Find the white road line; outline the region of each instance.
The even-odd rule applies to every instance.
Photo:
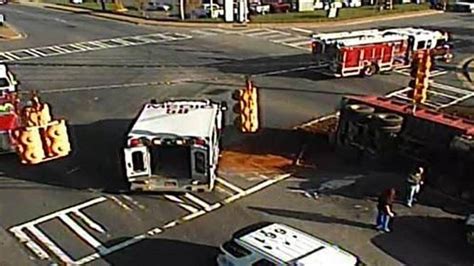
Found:
[[[67,215],[63,214],[59,216],[60,220],[66,224],[70,229],[82,239],[95,249],[102,253],[106,251],[106,249],[101,242],[100,242],[96,239],[90,234],[86,231]]]
[[[65,214],[69,212],[72,212],[76,210],[85,208],[99,203],[107,200],[107,198],[103,197],[98,197],[80,204],[66,208],[62,210],[54,212],[36,219],[14,227],[12,228],[19,227],[26,227],[32,225],[41,223],[57,217],[63,214]]]
[[[106,231],[102,226],[95,222],[94,221],[79,210],[75,210],[73,213],[90,227],[98,232],[105,234],[106,232]]]
[[[164,195],[165,198],[171,201],[178,203],[179,206],[188,211],[192,213],[196,213],[200,210],[190,205],[184,203],[184,201],[173,195]]]
[[[50,258],[49,254],[42,249],[39,245],[30,238],[27,234],[23,232],[23,228],[12,228],[8,230],[13,233],[15,237],[19,239],[20,243],[24,243],[33,253],[37,255],[37,257],[43,260],[49,260]]]
[[[272,30],[266,30],[266,31],[254,33],[248,34],[246,34],[246,36],[253,37],[259,37],[265,35],[269,35],[276,34],[276,33],[280,35],[286,35],[288,34],[283,34],[283,32]]]
[[[305,41],[297,42],[296,43],[292,42],[290,43],[286,42],[285,44],[292,46],[300,46],[304,45],[308,46],[312,43],[308,40]]]
[[[239,34],[243,34],[247,35],[249,33],[255,32],[253,33],[259,32],[266,31],[264,32],[268,31],[268,29],[262,28],[257,28],[253,29],[250,29],[238,31]]]
[[[98,48],[94,48],[86,46],[80,43],[75,43],[74,45],[79,48],[83,49],[84,50],[91,51],[96,49]]]
[[[445,108],[451,106],[468,99],[472,97],[474,97],[474,91],[473,93],[463,96],[453,101],[452,101],[449,103],[443,105],[439,108]]]
[[[87,51],[90,49],[85,48],[82,46],[80,46],[76,44],[69,44],[69,46],[79,49],[81,51]],[[78,52],[80,51],[75,51]]]
[[[286,43],[296,41],[308,40],[308,37],[300,36],[296,37],[286,38],[283,39],[271,40],[271,42],[278,43]]]
[[[226,194],[230,196],[234,195],[234,193],[230,192],[222,187],[217,185],[214,187],[217,191],[218,191],[222,193]]]
[[[146,238],[148,234],[142,234],[134,237],[109,248],[103,253],[97,252],[88,256],[82,258],[73,263],[79,265],[80,265],[89,263],[93,261],[116,251],[124,248],[134,244]]]
[[[61,47],[57,46],[50,46],[53,48],[58,51],[62,54],[66,54],[69,53],[69,50],[67,50]]]
[[[431,90],[427,90],[427,94],[430,94],[443,97],[448,98],[455,100],[459,98],[460,97],[451,95],[441,92],[439,92]]]
[[[306,66],[280,70],[261,73],[254,75],[255,76],[266,76],[271,75],[282,74],[291,72],[302,71],[306,70],[322,68],[326,67],[326,65],[317,66],[313,65],[314,66]]]
[[[244,190],[230,183],[224,179],[223,179],[219,177],[217,177],[216,180],[218,182],[234,191],[238,192],[239,193],[243,193],[244,191]]]
[[[214,32],[199,30],[192,30],[191,32],[195,34],[198,34],[208,36],[213,36],[219,34],[215,32]]]
[[[52,252],[58,257],[59,257],[61,261],[69,265],[73,264],[74,261],[60,248],[54,243],[40,230],[33,226],[28,226],[27,229],[41,242]]]
[[[271,179],[267,180],[260,183],[250,188],[245,191],[245,195],[247,195],[252,194],[269,186],[284,179],[285,179],[292,175],[290,174],[284,174]]]
[[[127,205],[118,199],[117,197],[113,196],[108,196],[109,200],[110,199],[114,202],[120,207],[128,211],[132,211],[132,208],[131,208]]]
[[[465,89],[459,88],[444,84],[439,83],[432,81],[430,81],[430,85],[435,88],[444,89],[442,90],[451,91],[460,94],[464,94],[464,95],[472,93],[470,92],[472,91]]]
[[[189,200],[204,208],[204,210],[208,211],[212,211],[214,207],[215,208],[218,208],[220,205],[221,204],[217,205],[215,204],[212,206],[203,200],[196,196],[189,193],[187,193],[183,196]]]
[[[11,58],[15,60],[17,60],[21,58],[17,56],[10,52],[5,52],[4,55],[6,55],[6,56]]]
[[[41,52],[35,49],[29,49],[29,52],[37,55],[41,57],[44,57],[48,56],[48,55]]]
[[[294,27],[292,28],[291,29],[291,30],[300,32],[310,34],[314,33],[313,32],[312,30],[303,29]]]
[[[137,235],[131,239],[120,243],[108,248],[106,252],[102,253],[98,252],[87,256],[76,261],[76,264],[82,264],[89,263],[93,261],[111,253],[127,247],[147,238],[148,236],[163,232],[163,230],[159,228],[154,228],[143,234]],[[232,196],[221,202],[224,204],[228,204],[246,195],[249,195],[255,192],[291,176],[290,174],[283,174],[274,178],[275,179],[268,180],[259,184],[253,188],[248,189]],[[200,212],[193,213],[171,222],[162,227],[164,229],[168,229],[173,227],[177,225],[183,221],[188,221],[197,218],[207,213],[203,210],[198,211]]]
[[[144,206],[137,201],[135,200],[131,197],[127,195],[121,195],[122,197],[140,209],[145,209],[145,206]]]

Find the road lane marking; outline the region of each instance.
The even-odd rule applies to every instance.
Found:
[[[282,39],[272,40],[270,41],[272,42],[281,44],[279,43],[286,43],[296,41],[308,40],[308,38],[303,36],[299,36],[295,37],[291,37]]]
[[[216,180],[219,184],[220,183],[228,188],[229,188],[234,191],[238,193],[243,193],[244,191],[244,190],[238,187],[237,186],[230,183],[224,179],[223,179],[219,177],[217,177]]]
[[[218,191],[224,194],[226,194],[230,196],[234,195],[235,194],[225,189],[219,185],[216,185],[214,188]]]
[[[314,33],[312,32],[314,31],[310,30],[299,28],[294,27],[292,28],[291,29],[291,30],[300,32],[310,34]]]
[[[39,258],[43,260],[47,260],[51,258],[50,257],[49,254],[45,251],[35,242],[25,233],[23,232],[23,228],[12,228],[9,230],[19,241],[19,242],[24,244]]]
[[[139,208],[140,209],[145,209],[145,206],[141,204],[137,201],[135,200],[131,197],[127,195],[121,195],[121,196],[132,204]]]
[[[79,264],[86,264],[98,259],[111,253],[125,248],[129,246],[137,243],[143,240],[148,238],[153,235],[163,232],[165,229],[169,229],[181,224],[197,218],[209,212],[205,212],[204,210],[200,210],[199,212],[193,213],[176,220],[168,223],[161,228],[158,227],[151,229],[145,233],[134,236],[133,238],[110,247],[104,253],[98,252],[91,254],[80,259],[75,263]],[[221,205],[229,204],[238,199],[244,196],[247,196],[258,191],[283,180],[291,176],[291,174],[282,174],[272,179],[268,180],[256,185],[255,187],[243,190],[239,193],[232,196],[224,200],[220,201]]]
[[[8,51],[0,53],[5,59],[0,59],[0,63],[13,61],[26,60],[34,58],[48,57],[58,55],[70,54],[83,52],[87,52],[95,50],[108,49],[142,45],[184,40],[194,38],[190,35],[177,33],[155,33],[157,34],[152,34],[129,36],[115,38],[85,41],[74,43],[70,43],[39,47],[28,48],[19,50]],[[39,52],[36,50],[47,49],[54,49],[62,52],[60,53],[48,54]],[[141,40],[141,42],[137,43],[126,41],[126,39],[133,39]],[[13,53],[21,53],[26,54],[26,56],[18,55]],[[88,44],[94,46],[96,47],[89,47]],[[75,49],[66,49],[69,47]],[[114,42],[114,44],[110,44],[110,42]],[[146,41],[142,40],[143,37]],[[157,36],[160,39],[156,39]],[[109,41],[109,44],[105,43]],[[63,48],[58,46],[63,46]]]
[[[60,220],[68,226],[70,230],[74,232],[76,234],[82,239],[95,249],[101,252],[103,252],[107,249],[101,243],[90,234],[86,231],[73,220],[68,216],[64,214],[63,214],[59,216]]]
[[[74,259],[72,259],[60,248],[40,230],[34,226],[28,226],[27,229],[42,243],[50,250],[59,258],[65,263],[68,264],[73,264]]]
[[[120,207],[128,211],[132,211],[132,208],[127,205],[118,199],[117,197],[113,196],[108,196],[109,200],[110,199]]]
[[[83,221],[91,228],[97,231],[97,232],[105,234],[106,231],[102,226],[95,222],[87,216],[82,213],[81,211],[77,210],[76,209],[73,213],[77,216]]]
[[[192,206],[185,203],[184,202],[184,201],[173,195],[164,195],[165,198],[173,202],[178,203],[179,206],[188,211],[192,213],[196,213],[200,210]]]
[[[215,208],[217,208],[221,205],[219,204],[215,204],[211,206],[211,205],[198,197],[189,193],[187,193],[183,196],[189,200],[195,203],[200,206],[205,210],[207,211],[211,211]]]

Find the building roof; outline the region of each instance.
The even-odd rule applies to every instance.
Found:
[[[340,266],[347,265],[355,265],[357,258],[351,254],[340,249],[315,237],[285,225],[273,223],[255,231],[249,233],[238,238],[237,241],[240,241],[257,249],[262,253],[286,263],[292,263],[292,265],[336,265]]]
[[[174,137],[196,137],[203,138],[210,137],[216,118],[219,106],[218,104],[203,100],[187,100],[183,101],[169,101],[155,104],[149,103],[145,104],[127,136],[137,138],[143,137],[152,138],[159,136]]]

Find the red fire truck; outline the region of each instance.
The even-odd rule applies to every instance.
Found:
[[[416,28],[396,28],[383,30],[374,29],[349,32],[343,32],[312,35],[312,53],[314,61],[318,64],[322,66],[322,73],[338,77],[342,77],[359,75],[366,76],[371,76],[376,73],[410,67],[412,54],[417,51],[426,49],[430,49],[434,58],[448,61],[452,58],[451,47],[449,43],[450,36],[446,33],[439,31],[428,30]]]

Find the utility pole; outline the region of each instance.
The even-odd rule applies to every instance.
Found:
[[[184,20],[185,19],[184,8],[185,0],[180,0],[180,16],[181,20]]]

